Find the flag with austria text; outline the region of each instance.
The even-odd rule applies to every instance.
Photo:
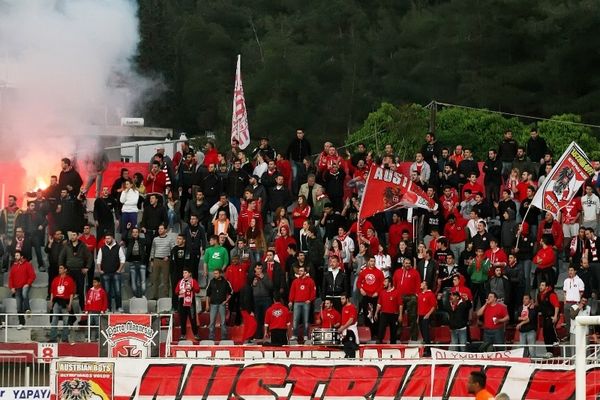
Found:
[[[237,140],[239,144],[239,148],[243,150],[250,144],[250,136],[248,124],[248,120],[241,74],[241,55],[238,55],[237,62],[235,80],[233,102],[232,122],[231,141]]]
[[[579,189],[589,177],[594,175],[595,172],[592,164],[583,150],[573,141],[567,148],[541,185],[537,190],[531,203],[531,205],[545,211],[549,212],[556,218],[559,211],[567,205],[573,198]]]
[[[428,197],[424,190],[400,172],[390,170],[373,164],[370,169],[364,190],[359,213],[359,219],[367,218],[378,213],[392,210],[400,208],[423,208],[429,210],[435,210],[438,206],[433,199]]]

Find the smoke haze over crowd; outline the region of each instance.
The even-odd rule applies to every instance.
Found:
[[[77,150],[92,148],[97,142],[88,126],[117,123],[120,117],[129,116],[145,91],[153,85],[152,81],[136,74],[132,65],[139,39],[138,30],[137,7],[135,1],[121,0],[106,1],[100,0],[0,0],[0,83],[10,87],[4,90],[3,100],[0,104],[1,132],[0,145],[10,150],[28,173],[26,185],[31,188],[42,175],[47,183],[50,175],[59,172],[61,157],[70,156]]]

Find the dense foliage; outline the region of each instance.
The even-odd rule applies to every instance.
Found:
[[[139,0],[141,42],[137,63],[142,72],[160,75],[170,89],[143,111],[151,124],[166,126],[196,134],[211,130],[224,139],[230,125],[232,87],[236,55],[240,52],[252,136],[268,135],[281,147],[297,127],[303,127],[317,141],[327,138],[341,144],[348,133],[356,131],[367,117],[384,101],[393,104],[428,103],[431,99],[492,109],[544,116],[566,113],[580,114],[585,122],[600,123],[600,81],[596,72],[600,59],[600,3],[596,0],[415,0],[409,1],[387,0],[211,0]],[[475,114],[463,121],[449,111],[446,120],[438,118],[441,136],[457,133],[462,141],[474,134],[475,146],[488,147],[487,137],[516,122],[491,115]],[[441,125],[455,122],[458,126]]]

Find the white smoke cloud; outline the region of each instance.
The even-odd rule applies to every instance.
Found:
[[[96,142],[90,133],[89,125],[115,124],[123,116],[129,116],[146,91],[156,83],[135,73],[132,64],[139,40],[137,6],[135,0],[0,0],[0,81],[11,88],[0,106],[0,143],[4,148],[18,145],[17,158],[22,162],[29,180],[59,172],[60,157],[72,155],[78,147],[90,148]]]

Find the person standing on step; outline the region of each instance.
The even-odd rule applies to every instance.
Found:
[[[49,342],[53,343],[57,341],[57,327],[59,319],[63,319],[63,327],[61,336],[62,342],[68,342],[69,329],[65,320],[65,318],[56,314],[72,314],[73,310],[72,306],[74,296],[77,292],[77,287],[76,283],[68,273],[68,267],[65,265],[59,265],[59,273],[57,277],[55,277],[51,284],[51,295],[49,305],[49,310],[54,314],[51,319],[51,326],[52,326],[49,338]]]
[[[14,258],[14,262],[9,271],[8,287],[10,288],[12,296],[16,299],[19,324],[18,329],[20,330],[25,324],[25,320],[23,313],[31,313],[29,302],[29,292],[33,283],[36,279],[36,275],[32,264],[24,258],[20,250],[16,250],[13,256]]]
[[[192,276],[189,266],[183,268],[182,279],[180,279],[175,287],[175,291],[178,296],[178,313],[181,327],[180,340],[185,340],[187,336],[187,323],[189,319],[195,340],[199,341],[200,339],[198,332],[198,328],[196,320],[196,307],[195,296],[200,290],[199,284]]]
[[[206,309],[210,311],[209,337],[210,341],[215,339],[215,327],[217,312],[220,316],[221,332],[221,340],[227,339],[226,311],[227,305],[231,297],[232,291],[231,286],[224,276],[222,269],[217,269],[213,271],[213,278],[209,283],[206,290]]]
[[[123,313],[121,292],[122,282],[121,274],[124,268],[125,258],[125,253],[122,247],[117,244],[113,237],[112,232],[105,234],[105,243],[98,252],[97,261],[97,268],[102,278],[104,286],[107,290],[109,305],[109,309],[112,309],[112,301],[114,297],[116,312]]]

